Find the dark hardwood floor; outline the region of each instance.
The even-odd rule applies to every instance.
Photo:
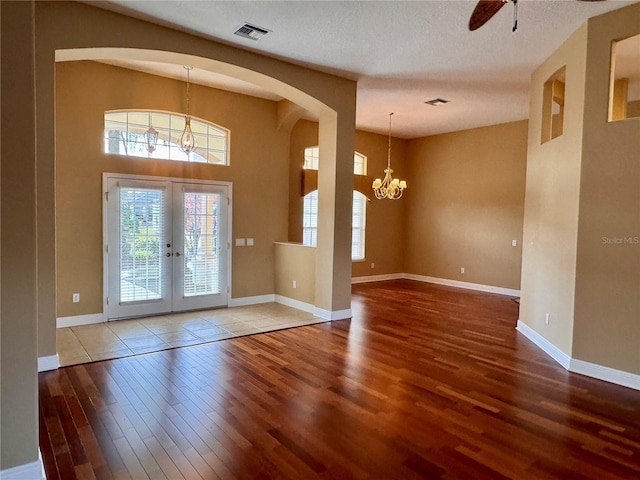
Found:
[[[48,479],[242,479],[504,479],[640,479],[640,392],[567,372],[515,330],[519,306],[508,297],[408,281],[389,281],[353,286],[353,320],[313,325],[133,357],[74,366],[40,374],[40,445]]]

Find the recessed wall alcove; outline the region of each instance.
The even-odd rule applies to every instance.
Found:
[[[609,110],[608,121],[618,121],[640,117],[640,34],[613,41],[611,47]]]
[[[545,82],[544,87],[542,111],[542,137],[541,142],[545,143],[562,135],[564,126],[564,120],[566,73],[566,67],[564,66],[557,71]]]

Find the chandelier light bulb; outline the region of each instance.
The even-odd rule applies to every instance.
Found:
[[[190,117],[185,117],[185,128],[180,137],[179,140],[180,149],[187,155],[191,152],[195,150],[196,146],[195,138],[191,128],[190,121]]]
[[[148,129],[145,133],[145,138],[148,152],[151,154],[155,151],[158,140],[159,135],[157,130],[150,124]]]

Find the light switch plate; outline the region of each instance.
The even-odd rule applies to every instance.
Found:
[[[236,238],[235,241],[235,245],[238,246],[245,246],[245,238]]]
[[[254,239],[252,238],[247,238],[246,241],[246,245],[249,246],[254,246]]]

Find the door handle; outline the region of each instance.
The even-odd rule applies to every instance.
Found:
[[[169,252],[167,252],[165,256],[167,257],[171,257],[173,255]]]
[[[176,252],[175,255],[176,257],[180,257],[181,255],[181,253],[180,252]]]

